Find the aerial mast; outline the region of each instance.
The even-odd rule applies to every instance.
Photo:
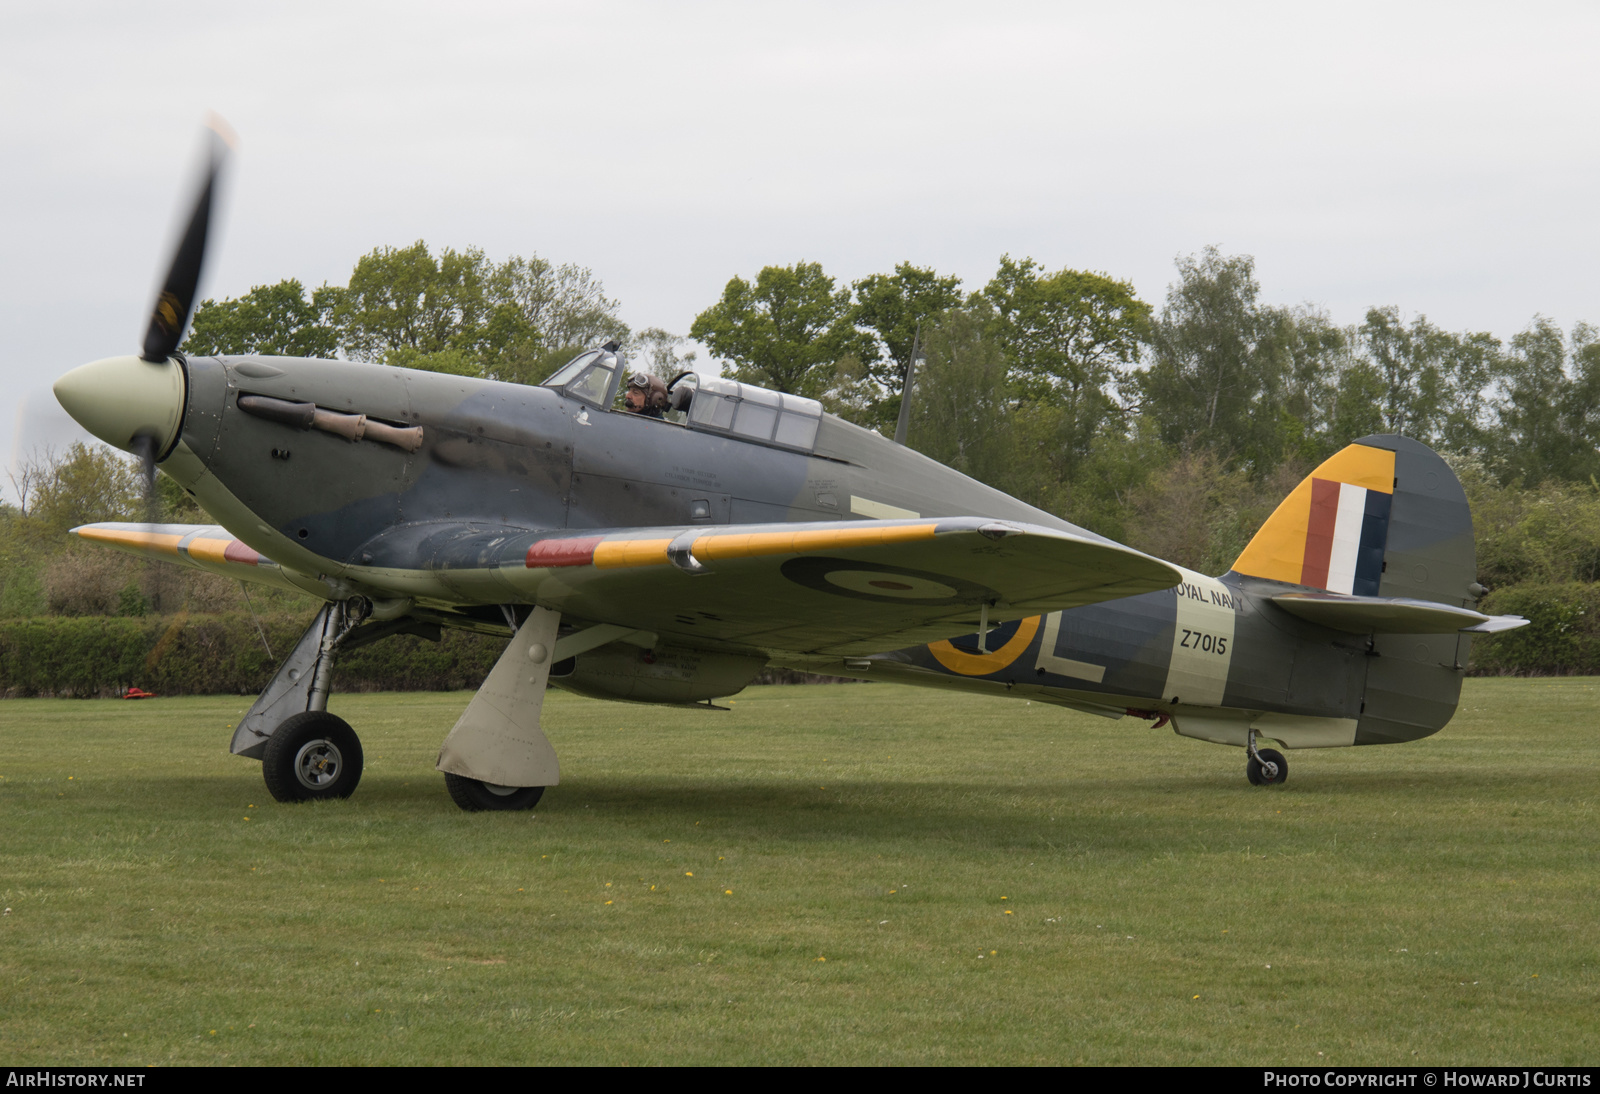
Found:
[[[922,359],[920,355],[920,319],[915,330],[913,345],[907,363],[902,386],[902,394],[894,439],[894,443],[905,446],[911,409],[914,378],[917,365]]]

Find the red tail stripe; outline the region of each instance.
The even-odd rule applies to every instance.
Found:
[[[1341,482],[1314,478],[1312,482],[1312,496],[1301,580],[1300,584],[1326,590],[1337,518]]]

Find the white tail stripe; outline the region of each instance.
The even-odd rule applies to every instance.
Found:
[[[1365,510],[1367,492],[1365,488],[1342,482],[1340,488],[1336,520],[1326,588],[1331,592],[1352,594],[1354,583]]]

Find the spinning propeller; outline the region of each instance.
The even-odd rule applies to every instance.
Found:
[[[147,522],[156,520],[155,468],[178,441],[186,396],[184,370],[171,358],[185,335],[196,303],[218,180],[235,139],[224,121],[213,115],[208,123],[207,155],[192,213],[174,253],[150,317],[141,355],[108,358],[73,369],[52,386],[62,407],[88,431],[113,446],[136,455],[140,460]]]
[[[195,296],[204,263],[209,226],[218,177],[233,139],[219,118],[212,117],[208,131],[208,161],[189,222],[171,260],[163,287],[154,305],[143,346],[142,361],[164,364],[181,342],[196,303]]]

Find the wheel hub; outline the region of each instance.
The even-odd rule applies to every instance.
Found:
[[[293,767],[296,778],[306,789],[317,790],[325,788],[337,779],[343,767],[343,758],[338,747],[331,741],[324,738],[306,742],[296,754]]]

